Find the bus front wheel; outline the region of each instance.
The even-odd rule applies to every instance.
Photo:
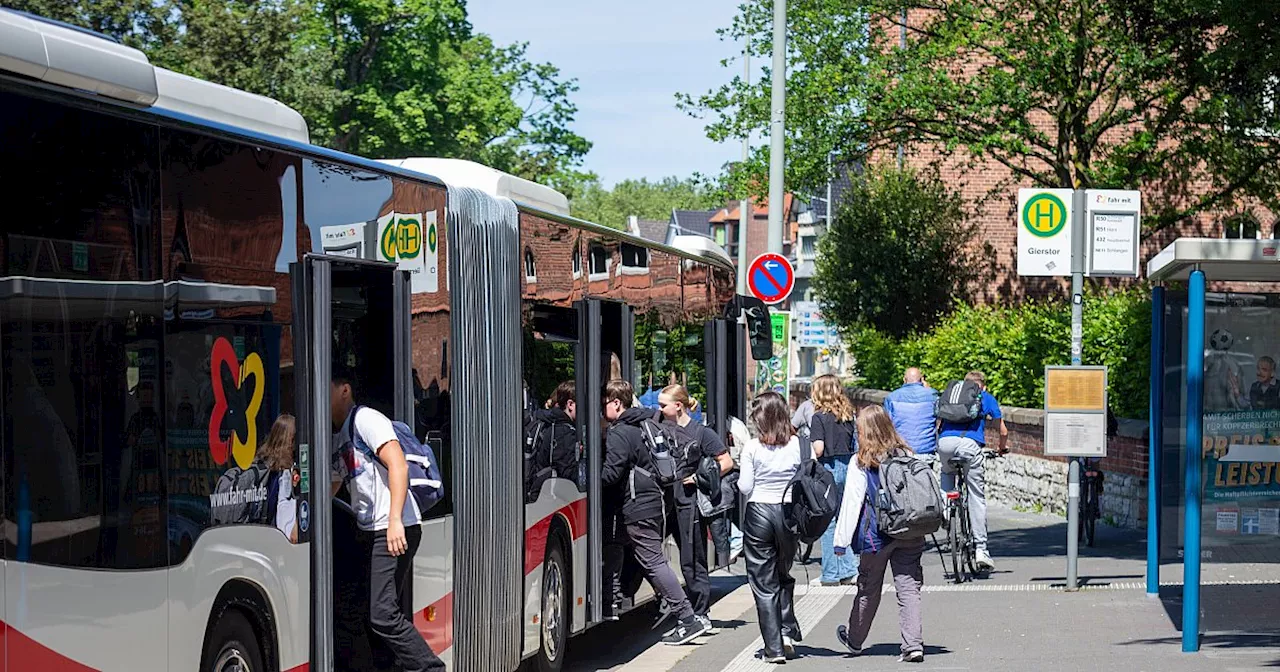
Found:
[[[256,634],[250,622],[240,610],[232,608],[223,612],[208,642],[204,657],[205,664],[202,672],[261,672],[265,670],[261,648]]]

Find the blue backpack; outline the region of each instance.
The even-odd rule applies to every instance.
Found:
[[[862,506],[858,527],[851,545],[851,550],[857,553],[877,553],[886,546],[887,542],[880,532],[878,522],[877,507],[872,504],[876,500],[880,487],[880,479],[878,471],[866,471],[867,482],[866,493]]]
[[[423,516],[444,497],[444,484],[438,461],[431,448],[420,441],[405,423],[393,420],[392,424],[407,463],[409,483],[409,492],[417,504],[419,512]],[[354,415],[362,406],[356,406],[352,411],[351,423],[353,441],[358,441],[354,427]],[[370,449],[367,453],[386,469],[386,464]]]

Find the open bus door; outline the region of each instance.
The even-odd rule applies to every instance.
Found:
[[[335,566],[351,561],[341,551],[355,546],[338,537],[354,529],[353,523],[336,517],[346,515],[333,502],[330,487],[330,461],[333,426],[330,408],[330,383],[335,363],[353,372],[360,392],[359,403],[376,408],[396,420],[412,422],[412,397],[409,356],[409,276],[393,264],[322,255],[307,255],[302,261],[291,265],[294,315],[293,342],[297,392],[297,433],[302,503],[299,513],[299,542],[311,544],[311,669],[324,672],[336,669],[335,636],[342,638],[342,625],[335,617],[335,608],[347,594],[358,594],[358,587],[334,585],[334,576],[351,576],[351,572],[335,572]],[[362,632],[342,641],[342,659],[375,662],[370,655],[354,655],[348,647],[366,648],[369,642]]]

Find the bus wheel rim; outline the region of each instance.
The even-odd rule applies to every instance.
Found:
[[[544,649],[548,659],[555,662],[559,656],[559,633],[561,626],[562,609],[561,604],[562,580],[561,569],[558,562],[552,562],[548,564],[544,603],[543,626],[543,635]]]
[[[239,648],[234,646],[224,649],[213,668],[217,672],[253,672],[251,667]]]

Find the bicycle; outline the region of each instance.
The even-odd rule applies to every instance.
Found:
[[[957,585],[980,575],[976,561],[977,546],[973,535],[968,503],[969,491],[967,482],[968,458],[957,455],[950,460],[950,464],[956,471],[957,490],[944,492],[947,503],[947,513],[945,525],[951,562],[950,577]],[[984,450],[984,460],[1001,456],[994,451]],[[948,573],[946,557],[942,557],[944,575]]]
[[[1086,458],[1081,463],[1082,474],[1081,493],[1079,504],[1079,538],[1087,547],[1094,547],[1096,542],[1096,525],[1101,516],[1100,505],[1100,496],[1103,485],[1103,474],[1097,467],[1098,460]]]

